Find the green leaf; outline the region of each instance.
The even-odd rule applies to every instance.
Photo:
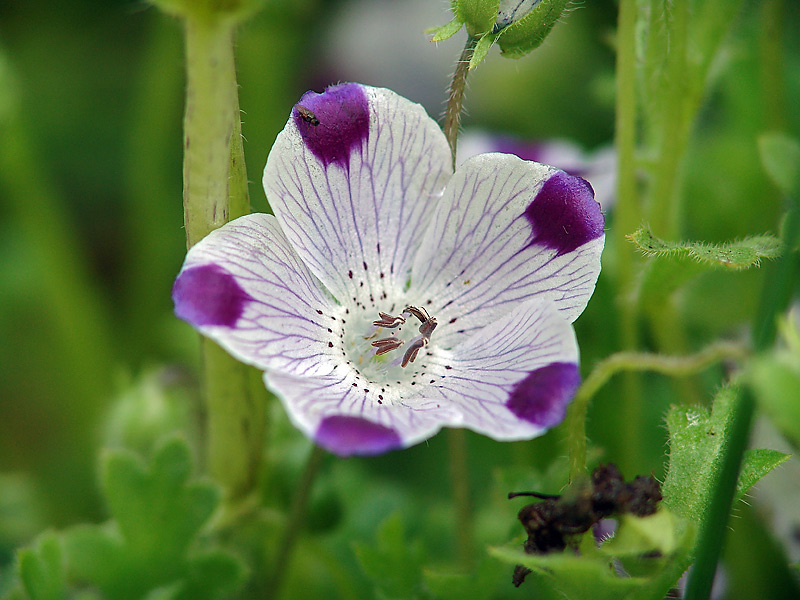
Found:
[[[105,457],[103,473],[104,490],[112,513],[131,553],[142,558],[148,557],[152,563],[173,563],[182,557],[189,543],[217,506],[220,498],[218,489],[210,482],[187,482],[192,468],[190,451],[187,443],[178,436],[167,440],[155,453],[148,468],[133,454],[123,451],[109,452]]]
[[[747,378],[760,406],[769,416],[775,425],[795,448],[800,448],[800,402],[796,401],[797,391],[800,387],[800,359],[798,354],[790,351],[779,351],[758,357],[748,366]]]
[[[743,459],[742,466],[736,488],[735,500],[741,499],[750,488],[762,478],[778,466],[791,458],[791,455],[771,449],[750,449],[745,452]]]
[[[799,199],[800,195],[800,144],[797,139],[780,132],[769,132],[759,136],[758,145],[762,164],[773,183],[786,195]]]
[[[486,57],[491,47],[497,39],[498,34],[491,33],[487,33],[480,38],[477,43],[470,61],[469,70],[473,69],[479,65]]]
[[[180,437],[172,437],[156,449],[151,460],[146,464],[130,452],[118,450],[108,452],[104,458],[102,483],[114,520],[106,525],[75,527],[65,533],[65,547],[71,574],[76,581],[88,583],[98,588],[111,600],[138,600],[146,596],[165,600],[196,598],[202,600],[226,597],[242,584],[245,569],[236,558],[222,551],[211,551],[200,556],[192,556],[189,547],[218,504],[221,495],[211,482],[190,481],[192,462],[188,444]]]
[[[618,520],[618,528],[615,534],[610,540],[599,547],[599,551],[611,557],[635,556],[650,554],[669,555],[676,551],[676,538],[677,524],[675,515],[666,509],[662,509],[654,514],[644,517],[639,517],[631,515],[623,515]]]
[[[604,558],[600,560],[568,553],[557,553],[544,555],[528,554],[519,548],[501,547],[491,547],[489,551],[491,555],[510,565],[520,564],[545,577],[550,585],[571,600],[619,600],[645,583],[645,579],[633,577],[618,577],[609,558]]]
[[[701,523],[705,520],[713,487],[720,469],[732,422],[733,409],[738,392],[737,386],[731,385],[720,390],[714,401],[711,412],[701,407],[675,406],[669,411],[667,419],[670,441],[670,456],[668,472],[662,488],[664,506],[691,522]],[[740,499],[758,480],[789,457],[785,454],[770,450],[750,450],[745,454],[737,486],[736,499]]]
[[[378,531],[375,547],[359,542],[353,543],[356,557],[363,571],[375,585],[377,590],[386,598],[395,599],[405,599],[419,597],[423,589],[422,580],[422,566],[425,560],[424,548],[418,540],[410,543],[406,540],[404,527],[399,514],[395,513],[383,522]]]
[[[436,598],[443,600],[462,600],[466,598],[491,598],[498,595],[498,591],[508,587],[512,579],[512,569],[506,564],[487,556],[474,568],[466,572],[461,571],[457,572],[425,569],[423,574],[426,585]]]
[[[424,33],[432,34],[431,42],[439,42],[448,39],[457,33],[463,27],[464,23],[456,17],[448,23],[442,26],[429,29]]]
[[[44,533],[37,541],[34,547],[20,550],[18,554],[19,562],[19,575],[25,589],[31,600],[62,600],[64,597],[65,583],[64,562],[60,539],[53,533]]]
[[[759,265],[761,259],[774,259],[781,255],[781,242],[773,236],[767,235],[750,237],[743,240],[724,244],[711,244],[699,242],[673,242],[662,240],[654,235],[648,226],[644,226],[634,233],[626,236],[631,241],[646,255],[651,256],[678,258],[688,257],[696,260],[699,264],[711,267],[723,267],[733,269],[743,269]]]
[[[230,554],[219,550],[192,557],[189,564],[187,582],[175,596],[175,600],[214,600],[228,597],[242,585],[246,578],[246,570],[241,562]]]

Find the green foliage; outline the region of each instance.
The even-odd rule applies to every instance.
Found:
[[[61,600],[64,596],[65,586],[64,559],[60,539],[53,533],[46,533],[41,536],[33,547],[22,550],[18,553],[19,565],[19,575],[26,592],[31,600]]]
[[[503,56],[510,58],[520,58],[530,53],[541,44],[561,17],[564,12],[569,0],[543,0],[535,5],[527,14],[512,23],[502,31],[498,41]]]
[[[108,451],[104,458],[101,479],[113,520],[103,525],[77,525],[60,535],[46,534],[32,547],[19,553],[19,574],[27,596],[32,600],[62,599],[68,583],[89,585],[101,591],[107,600],[137,600],[144,597],[162,600],[212,600],[226,597],[243,584],[245,571],[240,561],[225,551],[210,549],[195,553],[191,546],[219,503],[220,496],[216,485],[203,481],[190,481],[192,463],[188,444],[179,437],[171,437],[158,447],[149,463],[145,464],[136,455],[124,450]]]
[[[800,143],[797,139],[780,132],[770,132],[761,135],[758,140],[758,145],[762,163],[766,171],[774,183],[785,195],[796,198],[800,198]]]
[[[354,542],[354,550],[361,569],[373,583],[379,597],[389,600],[399,600],[425,597],[422,582],[422,568],[426,558],[424,548],[419,540],[408,542],[402,520],[399,514],[395,513],[384,521],[378,530],[375,545],[371,546],[361,542]]]
[[[700,242],[672,242],[663,240],[655,236],[649,227],[645,226],[626,237],[635,244],[640,251],[649,256],[676,258],[688,257],[707,267],[723,267],[733,269],[744,269],[754,266],[759,266],[761,259],[774,259],[781,255],[781,243],[777,238],[767,235],[750,237],[743,240],[724,244],[711,244]]]
[[[708,511],[713,491],[721,466],[733,419],[733,410],[738,392],[737,386],[729,385],[720,390],[715,399],[711,411],[701,407],[675,406],[668,412],[667,423],[670,435],[670,455],[669,468],[662,489],[665,505],[671,510],[690,522],[703,523]],[[789,458],[786,454],[770,450],[751,450],[745,453],[734,499],[738,500],[764,475]]]
[[[797,323],[792,319],[783,319],[778,326],[786,347],[779,347],[772,351],[759,355],[748,365],[746,379],[753,391],[760,406],[787,440],[791,442],[795,448],[800,448],[800,404],[797,400],[797,391],[800,387],[800,334],[797,329]]]

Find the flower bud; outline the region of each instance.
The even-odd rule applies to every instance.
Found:
[[[495,30],[499,34],[498,43],[504,56],[511,58],[519,58],[529,53],[541,44],[562,14],[569,0],[501,0]]]

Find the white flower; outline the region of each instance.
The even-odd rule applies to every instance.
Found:
[[[571,322],[581,313],[593,291],[600,268],[604,221],[588,182],[553,168],[500,153],[475,156],[452,173],[448,146],[442,132],[420,107],[388,90],[343,83],[302,97],[272,149],[264,173],[264,186],[275,216],[258,214],[242,217],[215,231],[190,250],[173,289],[176,314],[243,361],[264,370],[265,383],[280,398],[294,424],[324,448],[341,455],[378,453],[419,443],[444,427],[465,427],[499,440],[531,439],[560,422],[578,384],[578,350]]]

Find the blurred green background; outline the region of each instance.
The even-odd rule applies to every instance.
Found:
[[[185,252],[181,195],[181,137],[184,79],[180,23],[139,2],[0,1],[0,573],[12,563],[12,549],[46,527],[102,520],[106,514],[96,484],[96,462],[100,447],[121,443],[146,450],[154,434],[181,427],[196,439],[200,420],[197,334],[171,315],[170,289]],[[442,115],[449,74],[463,42],[462,34],[437,45],[429,44],[422,30],[449,21],[446,2],[422,0],[272,1],[238,32],[237,55],[245,149],[254,211],[269,210],[259,180],[271,144],[302,92],[346,79],[388,87],[424,105],[435,119]],[[758,162],[756,137],[770,127],[800,135],[800,4],[786,1],[780,30],[764,30],[759,2],[747,0],[721,53],[683,165],[683,237],[720,241],[777,230],[782,201]],[[597,0],[576,6],[535,54],[516,62],[492,53],[470,78],[465,126],[507,133],[528,140],[567,138],[590,150],[611,142],[614,128],[614,59],[615,1]],[[312,502],[309,531],[322,537],[301,547],[292,576],[311,591],[347,597],[348,584],[335,578],[338,561],[353,563],[350,540],[372,540],[378,522],[400,510],[412,535],[424,537],[430,556],[455,554],[445,438],[441,435],[412,449],[374,459],[326,460]],[[508,487],[529,479],[555,493],[564,479],[539,475],[565,456],[559,429],[529,443],[501,444],[470,434],[471,481],[480,543],[501,543],[520,532],[513,518],[518,507],[503,499]],[[589,439],[631,477],[639,472],[663,475],[666,435],[662,415],[677,396],[669,380],[647,378],[644,431],[627,432],[615,413],[616,381],[596,397],[590,415]],[[713,273],[696,280],[679,298],[690,351],[720,336],[740,335],[751,319],[763,273]],[[780,583],[769,576],[769,561],[786,560],[768,528],[772,512],[741,507],[729,555],[733,580],[729,598],[780,597]],[[576,324],[584,371],[618,348],[613,260],[608,253],[594,299]],[[265,502],[285,508],[309,446],[277,408],[271,412],[270,472],[265,475]],[[720,370],[691,380],[699,399],[708,400],[721,378]],[[636,434],[641,452],[621,455],[620,437]],[[310,583],[299,575],[305,567],[326,574]],[[606,217],[613,228],[613,208]]]

